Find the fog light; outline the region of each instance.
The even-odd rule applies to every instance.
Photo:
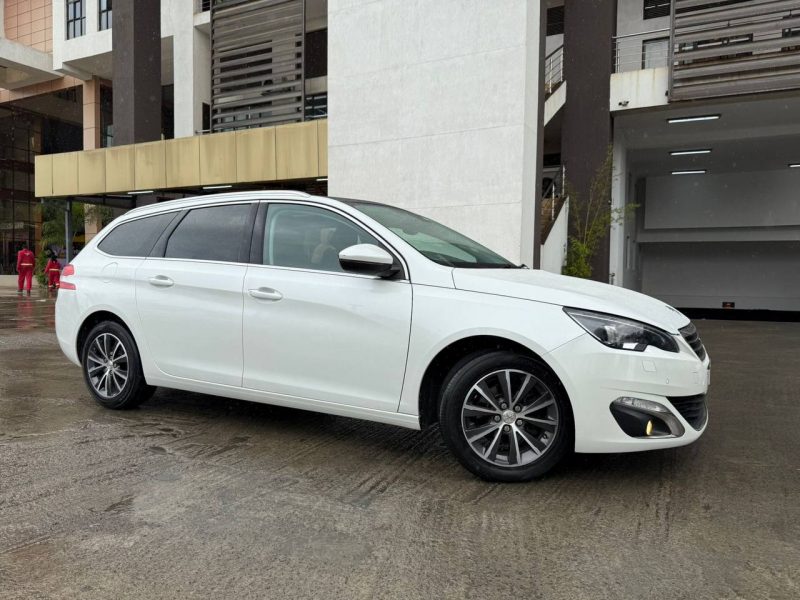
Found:
[[[685,432],[684,428],[672,412],[665,406],[657,402],[633,397],[620,397],[613,401],[610,406],[611,413],[619,426],[627,435],[637,438],[652,438],[681,437]]]

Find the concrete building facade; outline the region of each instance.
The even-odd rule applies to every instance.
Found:
[[[800,104],[800,8],[794,1],[696,0],[418,0],[146,0],[70,0],[2,0],[0,50],[0,138],[4,151],[0,245],[6,270],[18,241],[38,241],[37,200],[44,198],[106,205],[114,210],[227,188],[296,188],[333,195],[363,197],[408,208],[461,230],[513,260],[556,271],[565,263],[569,209],[564,186],[585,195],[609,147],[613,153],[612,202],[615,209],[636,205],[629,218],[612,226],[594,261],[594,278],[652,294],[683,308],[800,311],[800,282],[790,275],[800,267],[800,208],[795,190],[800,180],[800,135],[796,118]],[[87,238],[102,224],[87,222]]]

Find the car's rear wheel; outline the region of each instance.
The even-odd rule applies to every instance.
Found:
[[[571,408],[561,385],[549,369],[539,361],[507,351],[497,351],[474,357],[455,367],[446,381],[442,395],[439,418],[441,431],[446,443],[456,457],[468,470],[487,480],[513,482],[530,480],[543,475],[555,466],[571,448],[574,435]]]
[[[113,321],[106,321],[98,324],[92,329],[87,337],[82,350],[82,366],[85,380],[90,392],[97,402],[109,409],[127,409],[135,407],[152,396],[155,388],[146,384],[142,371],[138,350],[132,336],[124,327]]]

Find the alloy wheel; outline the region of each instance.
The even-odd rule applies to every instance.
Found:
[[[104,398],[112,398],[121,393],[128,379],[129,373],[128,355],[123,343],[118,337],[110,333],[101,333],[92,341],[87,354],[87,363],[86,367],[89,380],[95,392]]]
[[[528,465],[540,459],[548,450],[558,434],[560,417],[558,404],[553,393],[545,383],[530,373],[520,370],[507,369],[489,373],[471,387],[463,402],[461,416],[462,431],[472,450],[483,460],[497,466],[506,467],[518,467]]]

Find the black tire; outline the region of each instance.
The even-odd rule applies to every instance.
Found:
[[[155,391],[155,387],[147,385],[143,375],[140,358],[136,344],[130,333],[118,323],[111,321],[105,321],[96,325],[90,332],[81,351],[81,363],[85,382],[93,398],[104,407],[118,410],[134,408],[151,397]],[[109,362],[102,362],[105,357],[114,357],[112,371],[106,366]]]
[[[459,462],[472,473],[488,481],[523,482],[543,476],[573,449],[574,429],[571,406],[560,382],[542,362],[510,351],[495,351],[469,357],[456,365],[444,382],[439,411],[439,423],[444,440]],[[519,399],[501,412],[505,388],[509,388],[508,396]],[[483,395],[475,388],[479,383],[488,396]],[[468,439],[466,431],[472,432],[472,444]],[[472,446],[484,444],[485,448],[476,448]],[[489,432],[484,436],[479,436],[484,430]],[[517,408],[521,409],[518,414],[513,411]]]

